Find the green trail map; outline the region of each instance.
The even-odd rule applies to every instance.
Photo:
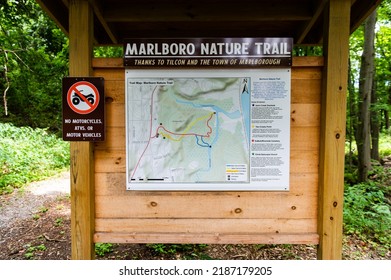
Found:
[[[290,69],[248,70],[204,70],[200,71],[182,70],[169,71],[133,70],[126,70],[126,118],[127,190],[288,190],[290,166]]]
[[[128,126],[128,153],[133,156],[128,157],[128,179],[130,184],[151,183],[249,183],[250,104],[250,77],[239,77],[219,78],[208,77],[206,78],[127,78],[127,84],[128,102],[131,109],[127,112]]]

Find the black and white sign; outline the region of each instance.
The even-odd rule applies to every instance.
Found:
[[[253,68],[290,67],[292,62],[292,48],[293,42],[292,38],[179,38],[151,39],[147,38],[139,39],[131,38],[133,39],[127,39],[124,45],[124,66],[134,68],[189,68],[193,69],[208,68],[223,68],[227,69],[240,68]]]
[[[70,141],[104,141],[105,137],[105,119],[104,96],[104,82],[103,78],[89,77],[67,77],[63,79],[63,140]]]

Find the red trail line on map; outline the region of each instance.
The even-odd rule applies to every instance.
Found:
[[[144,155],[146,151],[147,150],[152,138],[151,136],[152,130],[152,125],[153,119],[152,121],[153,115],[153,100],[154,94],[157,88],[158,88],[157,86],[153,89],[151,97],[150,110],[150,136],[148,140],[148,142],[144,150],[139,158],[137,163],[133,171],[132,175],[130,179],[134,179],[133,178]]]
[[[152,138],[156,138],[159,133],[159,130],[162,129],[168,133],[173,135],[180,136],[196,136],[205,137],[209,138],[213,131],[213,130],[209,123],[211,120],[214,114],[211,114],[206,123],[206,124],[209,129],[209,130],[206,134],[188,133],[179,133],[173,132],[167,129],[162,125],[161,125],[157,127],[155,136],[151,137]]]
[[[207,132],[204,136],[203,134],[189,133],[176,133],[168,130],[162,125],[159,126],[156,130],[156,132],[154,136],[151,135],[152,133],[153,113],[153,100],[155,92],[157,88],[157,85],[152,91],[150,107],[150,138],[149,136],[148,142],[137,162],[137,163],[133,171],[130,179],[133,179],[134,176],[142,159],[150,144],[152,138],[157,138],[157,136],[160,128],[161,129],[162,129],[168,133],[179,136],[193,136],[208,137],[212,134],[213,130],[209,123],[215,114],[211,114],[206,123],[207,127],[209,128],[209,132]]]

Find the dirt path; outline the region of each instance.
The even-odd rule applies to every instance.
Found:
[[[25,219],[30,217],[43,209],[38,209],[46,203],[55,199],[59,196],[63,196],[70,195],[69,171],[67,171],[47,180],[32,183],[20,190],[10,195],[0,196],[0,227],[3,227],[11,221],[19,219]]]
[[[0,259],[70,259],[70,210],[69,199],[70,191],[69,172],[64,172],[56,176],[47,180],[32,183],[19,190],[15,190],[13,194],[0,196]]]

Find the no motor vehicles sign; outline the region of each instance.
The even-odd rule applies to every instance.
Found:
[[[99,104],[100,96],[99,92],[95,86],[91,83],[86,81],[80,81],[73,84],[69,89],[67,93],[67,102],[70,108],[75,112],[81,114],[88,114],[92,112],[96,109]]]
[[[63,103],[63,140],[70,141],[104,141],[105,137],[105,119],[104,96],[104,79],[97,77],[67,77],[63,79],[63,95],[62,99]]]

